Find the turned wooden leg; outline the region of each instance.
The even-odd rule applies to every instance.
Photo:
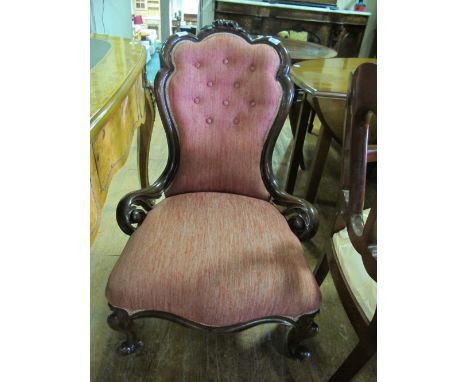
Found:
[[[375,354],[376,350],[374,347],[367,345],[361,341],[360,341],[336,372],[333,375],[328,381],[331,382],[350,381],[353,376],[366,364],[371,357]]]
[[[132,354],[139,348],[143,347],[143,342],[137,339],[137,337],[133,328],[133,321],[125,310],[120,309],[110,306],[111,310],[113,311],[108,317],[107,321],[109,326],[114,330],[124,332],[126,335],[126,340],[117,349],[120,354],[125,355]]]
[[[290,111],[289,115],[291,131],[294,138],[296,135],[297,125],[300,114],[301,116],[301,111],[302,103],[304,99],[305,95],[303,90],[295,86],[295,89],[293,101]],[[305,170],[305,166],[303,153],[301,153],[299,161],[299,165],[303,171]]]
[[[307,347],[301,344],[302,341],[317,334],[319,330],[318,325],[313,321],[316,314],[305,315],[300,317],[296,323],[296,325],[289,331],[287,340],[288,350],[291,356],[301,361],[311,358],[311,353]]]
[[[316,114],[315,110],[312,107],[310,117],[310,121],[308,125],[308,133],[312,133],[314,122],[314,121]]]
[[[149,154],[151,138],[155,117],[155,111],[153,102],[151,92],[148,88],[145,88],[145,120],[144,124],[140,126],[138,134],[138,163],[141,187],[144,188],[149,185],[148,166],[149,158]]]
[[[314,157],[312,164],[311,176],[308,188],[306,199],[307,200],[312,203],[314,202],[317,194],[320,181],[328,153],[332,138],[332,134],[330,130],[323,125],[322,124],[320,131],[315,150]]]
[[[321,285],[327,275],[329,271],[328,263],[326,254],[323,254],[320,259],[315,269],[314,270],[314,275],[319,286]]]
[[[301,104],[300,116],[296,126],[292,156],[290,163],[286,184],[286,191],[291,194],[293,194],[299,166],[300,160],[303,156],[303,148],[305,137],[307,130],[307,123],[308,123],[311,111],[311,106],[305,99]]]

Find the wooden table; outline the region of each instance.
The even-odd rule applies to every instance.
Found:
[[[367,62],[376,63],[376,59],[368,58],[332,58],[328,59],[317,59],[304,61],[294,64],[291,71],[291,76],[296,86],[300,87],[307,93],[306,102],[302,102],[302,109],[295,132],[293,152],[287,178],[286,191],[293,193],[299,165],[302,155],[304,141],[307,130],[307,123],[309,112],[316,112],[322,124],[314,156],[312,172],[321,173],[331,139],[334,138],[341,142],[341,134],[344,118],[350,75],[360,64]],[[314,201],[317,190],[319,179],[312,174],[307,200]]]
[[[318,58],[329,58],[336,57],[337,53],[334,49],[318,44],[306,41],[302,41],[294,40],[290,39],[278,38],[288,51],[293,64],[300,61]]]
[[[139,128],[138,143],[138,162],[141,186],[145,188],[148,184],[148,159],[151,134],[155,116],[153,97],[147,84],[145,71],[146,51],[142,45],[126,39],[99,34],[91,34],[90,105],[90,203],[91,210],[90,219],[91,245],[97,234],[101,217],[101,213],[113,175],[124,165],[128,156],[133,136],[134,130]]]
[[[319,8],[310,5],[286,4],[278,2],[270,2],[246,0],[216,0],[214,5],[215,11],[215,19],[225,19],[237,21],[240,26],[252,34],[276,36],[278,32],[291,30],[307,32],[308,36],[307,40],[318,44],[325,45],[337,51],[340,57],[357,57],[360,49],[367,23],[371,14],[367,12],[360,11]]]

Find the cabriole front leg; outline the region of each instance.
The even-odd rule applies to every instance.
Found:
[[[304,345],[300,343],[308,338],[315,336],[318,333],[319,329],[318,325],[314,322],[314,318],[317,313],[313,313],[315,314],[305,315],[300,317],[296,323],[291,329],[288,334],[287,342],[288,350],[291,356],[301,361],[311,359],[311,351]]]
[[[133,321],[126,311],[121,309],[115,308],[111,306],[110,307],[113,312],[108,316],[107,322],[109,326],[114,330],[126,333],[126,340],[117,349],[120,354],[125,355],[132,354],[139,348],[143,347],[143,342],[137,339],[137,337],[133,328]]]

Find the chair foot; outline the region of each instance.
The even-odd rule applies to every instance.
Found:
[[[288,350],[290,355],[300,361],[309,360],[312,354],[308,348],[300,343],[304,340],[308,338],[316,335],[319,331],[318,325],[314,322],[314,318],[317,313],[313,313],[315,314],[305,315],[300,317],[293,328],[289,331],[287,340]]]
[[[126,341],[122,342],[120,346],[119,346],[117,350],[119,354],[124,355],[128,355],[134,353],[138,349],[143,347],[144,345],[143,341],[139,340],[133,343],[130,343]]]
[[[125,310],[117,308],[110,306],[110,308],[113,312],[108,316],[107,321],[109,326],[114,330],[126,333],[126,340],[117,348],[117,352],[122,355],[128,355],[134,353],[138,349],[143,347],[144,343],[140,340],[138,340],[133,327],[133,321],[132,319]]]

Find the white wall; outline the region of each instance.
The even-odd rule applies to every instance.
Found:
[[[132,39],[132,21],[131,0],[91,0],[91,32],[106,34]]]
[[[214,20],[214,10],[215,0],[200,0],[199,2],[198,21],[198,27],[200,30],[203,26],[210,25]]]
[[[371,50],[376,28],[377,28],[377,0],[363,0],[366,5],[366,11],[371,13],[371,16],[369,17],[367,25],[363,38],[359,55],[359,57],[368,57]],[[337,5],[339,9],[348,10],[354,10],[354,7],[357,1],[355,0],[337,0]]]
[[[375,31],[377,27],[377,0],[365,0],[366,6],[366,11],[372,13],[369,19],[364,35],[359,56],[362,57],[368,57],[370,53],[375,35]]]
[[[182,8],[183,6],[183,13],[186,14],[198,14],[199,2],[199,0],[183,0],[182,3],[183,3]]]

